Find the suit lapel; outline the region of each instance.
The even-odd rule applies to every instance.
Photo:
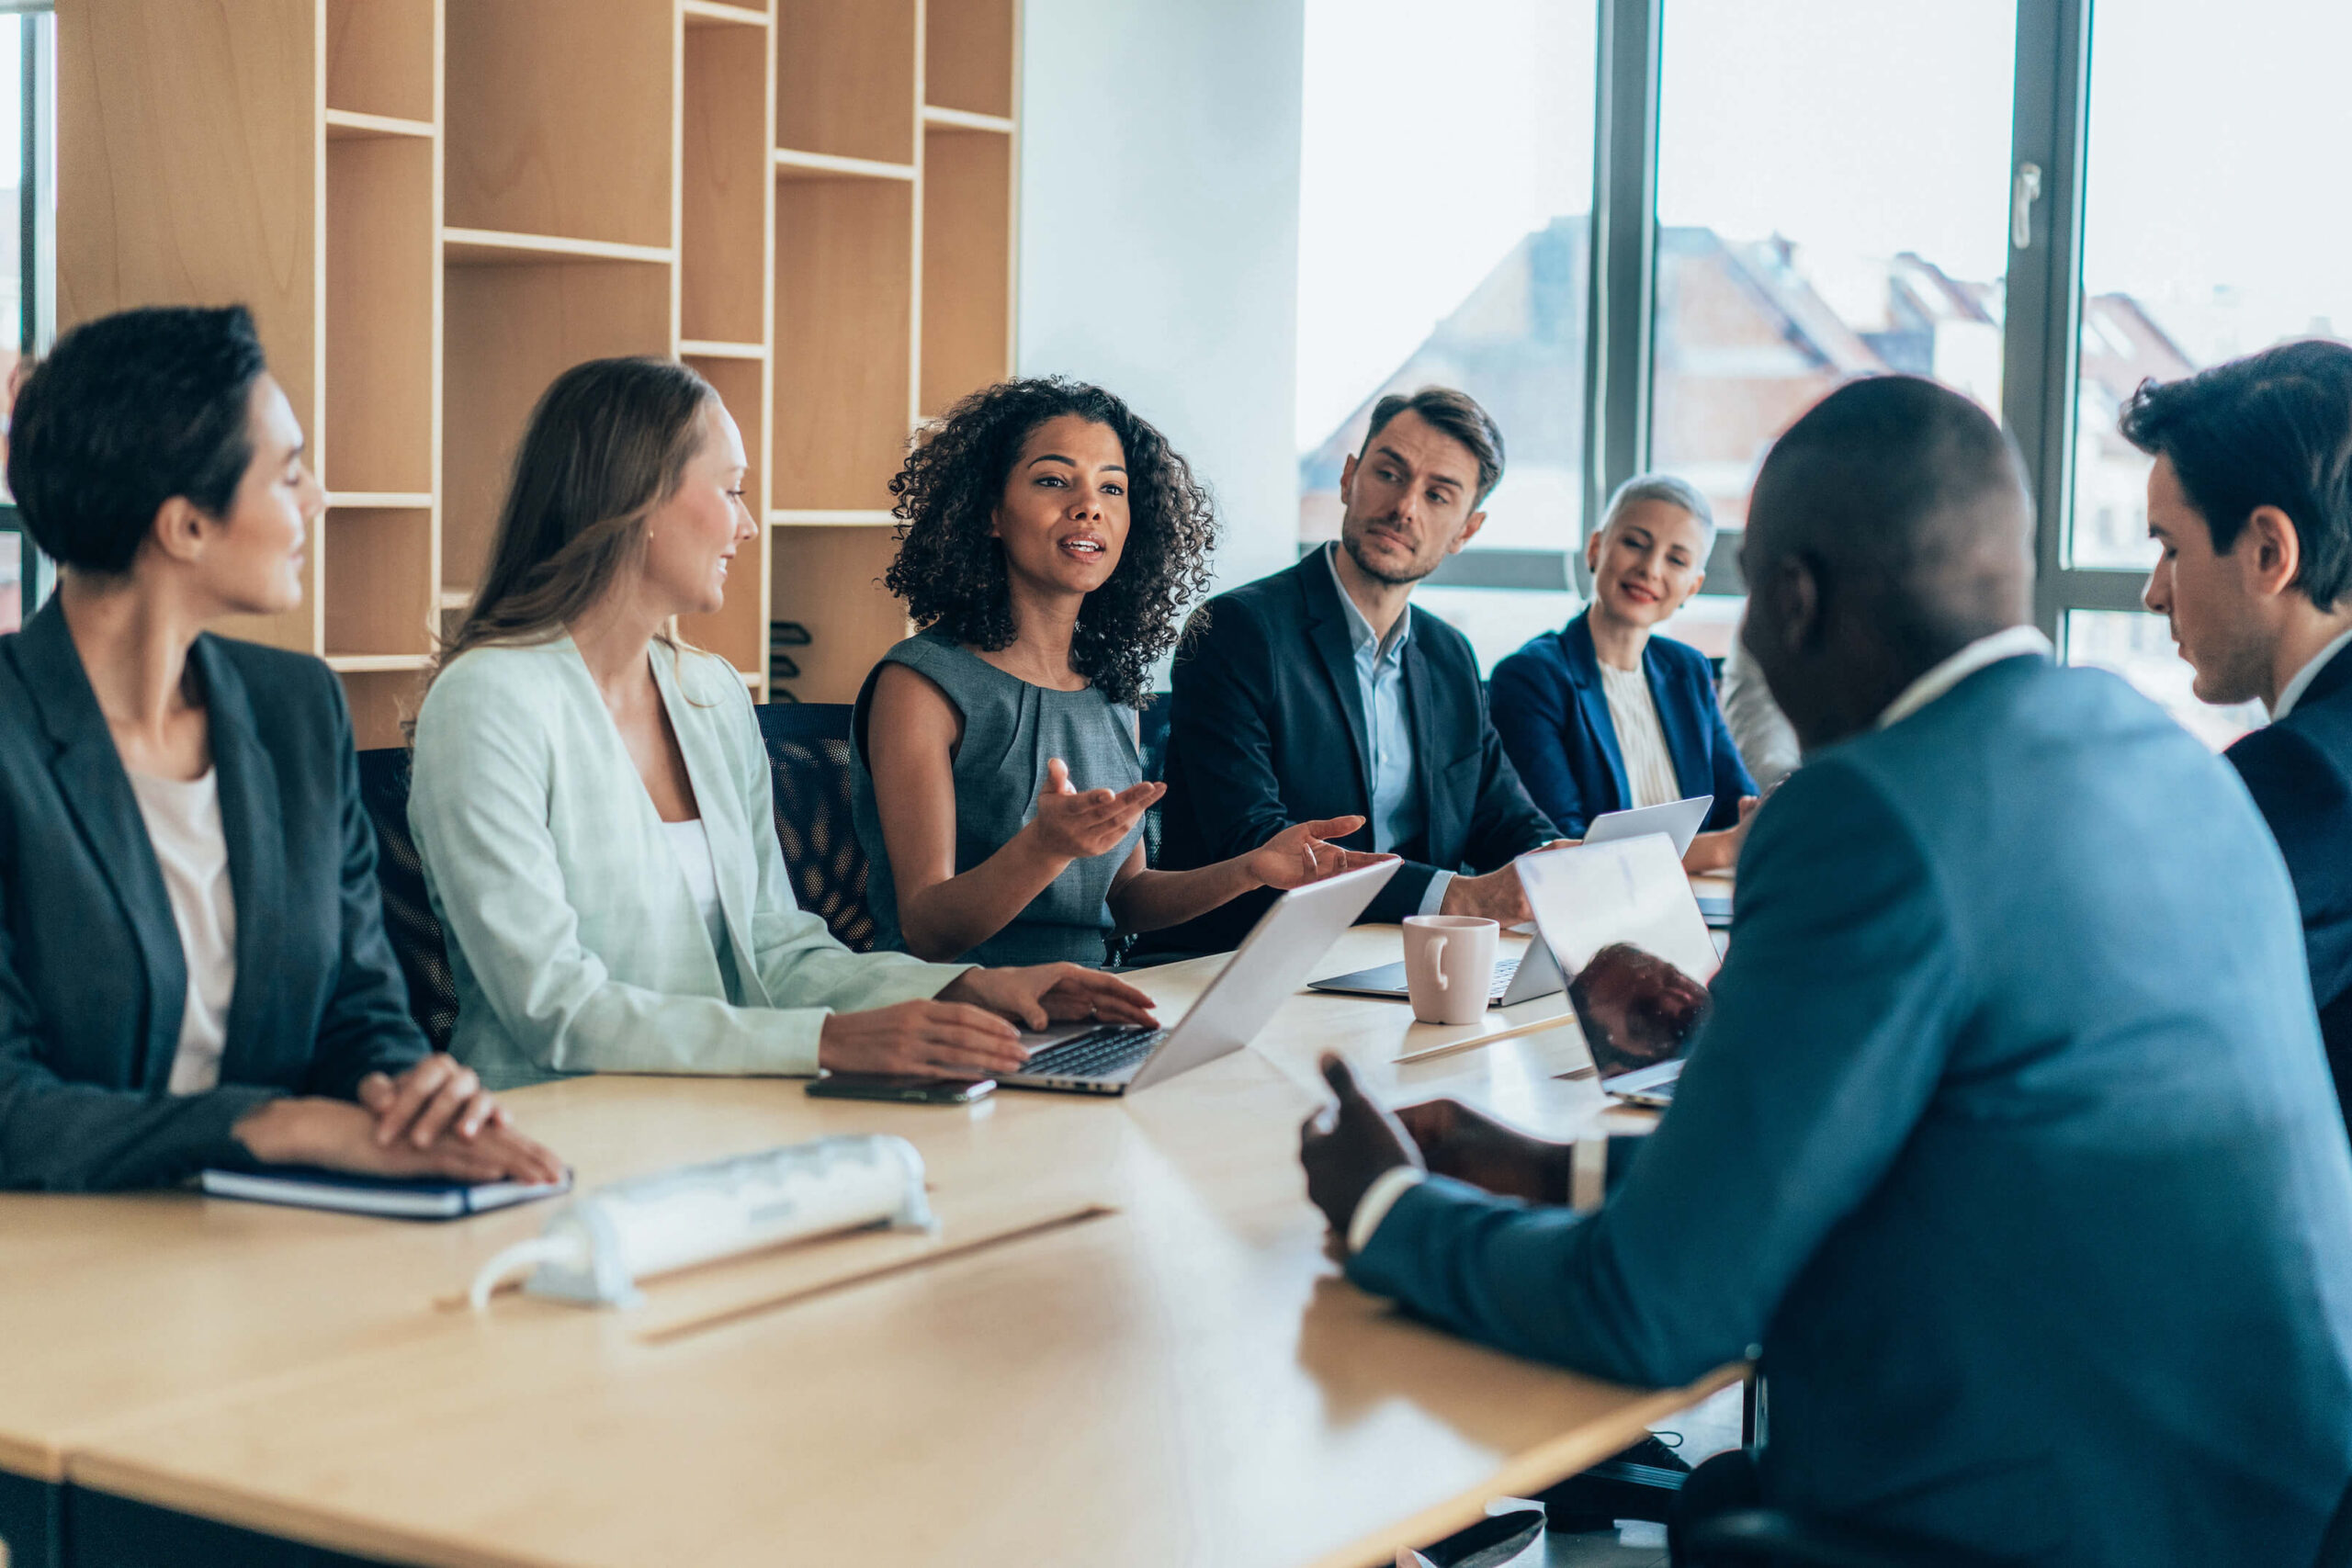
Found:
[[[1654,636],[1645,649],[1644,671],[1668,756],[1675,770],[1678,789],[1686,796],[1692,793],[1691,780],[1712,782],[1713,773],[1702,752],[1702,737],[1695,726],[1698,717],[1686,703],[1670,701],[1663,684],[1666,675],[1663,658],[1657,650],[1657,640]]]
[[[202,684],[235,915],[235,978],[228,1017],[221,1075],[223,1082],[258,1076],[246,1066],[246,1058],[263,1043],[261,1028],[279,992],[274,978],[277,957],[287,945],[283,931],[288,892],[284,814],[276,767],[260,739],[245,685],[213,637],[199,636],[190,656]]]
[[[187,979],[178,931],[136,799],[57,602],[53,597],[16,639],[13,650],[50,739],[58,748],[51,764],[62,796],[92,855],[135,934],[142,960],[148,1010],[142,1038],[141,1087],[158,1085],[165,1080],[176,1043]]]
[[[1579,615],[1559,635],[1570,679],[1587,727],[1595,737],[1609,770],[1615,798],[1606,803],[1596,803],[1593,814],[1623,808],[1632,800],[1624,763],[1601,682],[1597,655],[1585,615]]]
[[[1361,793],[1368,818],[1371,810],[1372,781],[1368,750],[1368,726],[1349,628],[1329,563],[1318,553],[1308,558],[1296,570],[1303,599],[1308,636],[1326,670],[1348,722]]]
[[[2352,683],[2352,647],[2336,653],[2315,675],[2296,705],[2299,711],[2302,703],[2317,702],[2332,696]]]

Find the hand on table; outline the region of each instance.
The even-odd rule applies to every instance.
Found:
[[[1398,1108],[1395,1115],[1411,1137],[1428,1170],[1500,1194],[1554,1205],[1566,1204],[1569,1194],[1569,1146],[1528,1136],[1457,1100],[1443,1099]]]
[[[404,1137],[412,1145],[422,1150],[449,1133],[469,1142],[486,1127],[508,1125],[506,1115],[472,1071],[446,1054],[435,1051],[395,1078],[380,1071],[366,1075],[356,1087],[356,1100],[376,1117],[375,1136],[379,1145],[388,1146]]]
[[[1314,883],[1340,874],[1398,858],[1393,855],[1350,849],[1330,841],[1361,829],[1365,818],[1352,815],[1292,825],[1273,836],[1245,859],[1245,870],[1260,886],[1285,890]]]
[[[1514,865],[1507,865],[1495,872],[1479,876],[1455,876],[1447,887],[1438,913],[1450,916],[1468,916],[1492,919],[1508,928],[1532,919],[1523,887]]]
[[[820,1034],[819,1064],[828,1071],[978,1079],[1019,1070],[1029,1055],[1012,1025],[994,1012],[956,998],[961,978],[932,1000],[912,1000],[861,1011],[831,1014],[825,1021]]]
[[[1075,964],[1059,963],[1019,967],[969,969],[938,994],[939,1000],[970,1003],[1029,1029],[1041,1031],[1051,1023],[1090,1020],[1149,1027],[1157,1024],[1149,996],[1113,976]]]
[[[1039,793],[1037,813],[1026,829],[1046,852],[1065,860],[1087,859],[1111,852],[1123,843],[1143,813],[1165,793],[1166,784],[1147,780],[1116,793],[1104,788],[1078,792],[1061,758],[1048,760],[1046,782]]]
[[[551,1182],[561,1179],[565,1167],[550,1151],[501,1121],[483,1124],[470,1138],[447,1132],[422,1148],[407,1138],[379,1141],[379,1116],[364,1106],[322,1098],[288,1098],[270,1100],[240,1120],[232,1131],[257,1160],[269,1164],[314,1166],[357,1174],[394,1177],[437,1177],[471,1182],[497,1181]]]
[[[1321,1070],[1337,1100],[1308,1116],[1301,1130],[1301,1159],[1306,1170],[1309,1199],[1323,1212],[1334,1235],[1344,1245],[1348,1227],[1363,1195],[1383,1173],[1400,1165],[1419,1167],[1424,1163],[1410,1135],[1396,1117],[1361,1091],[1344,1060],[1329,1052],[1321,1057]]]

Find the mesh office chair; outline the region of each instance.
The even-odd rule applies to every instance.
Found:
[[[379,849],[378,873],[386,930],[407,984],[411,1013],[435,1051],[447,1051],[457,1018],[458,1005],[444,934],[426,891],[421,858],[410,832],[407,816],[412,753],[404,746],[360,751],[357,756],[362,801],[375,829]]]
[[[1164,780],[1173,699],[1163,692],[1149,698],[1140,711],[1138,724],[1138,748],[1144,780],[1155,782]],[[1145,813],[1144,841],[1148,864],[1156,867],[1159,863],[1163,826],[1160,804],[1156,803]]]
[[[865,900],[869,867],[852,824],[852,705],[793,702],[760,705],[756,710],[771,763],[775,826],[794,897],[801,908],[821,916],[835,939],[855,953],[873,952],[876,928]]]

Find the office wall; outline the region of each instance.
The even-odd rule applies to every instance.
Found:
[[[1023,374],[1064,373],[1098,382],[1124,396],[1168,434],[1214,487],[1226,533],[1216,571],[1227,587],[1295,561],[1297,526],[1295,374],[1303,0],[1024,0],[1018,365]]]

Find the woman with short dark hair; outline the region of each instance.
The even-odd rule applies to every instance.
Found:
[[[742,502],[747,457],[737,425],[709,384],[676,361],[623,357],[568,369],[542,396],[521,441],[482,586],[443,660],[417,720],[410,815],[435,909],[447,927],[460,1010],[451,1049],[496,1087],[594,1071],[811,1075],[820,1069],[975,1078],[1016,1069],[1027,1057],[1012,1024],[1078,1019],[1148,1023],[1148,998],[1120,981],[1062,965],[984,969],[849,952],[793,899],[774,825],[768,758],[743,683],[729,664],[676,638],[674,617],[722,608],[730,559],[761,525]]]
[[[1208,496],[1159,431],[1102,389],[1053,378],[1004,382],[967,397],[922,436],[893,485],[902,544],[886,579],[922,631],[889,650],[861,691],[856,715],[856,829],[872,864],[867,891],[880,942],[933,959],[1103,964],[1111,933],[1178,925],[1255,887],[1293,887],[1377,859],[1325,841],[1361,828],[1357,817],[1293,825],[1250,854],[1185,873],[1149,870],[1141,841],[1143,815],[1165,786],[1143,780],[1136,725],[1153,662],[1174,645],[1185,606],[1206,589],[1216,527]]]
[[[219,637],[201,628],[224,615],[284,615],[302,602],[305,541],[325,498],[302,459],[303,434],[243,308],[131,310],[77,327],[26,380],[15,403],[6,473],[30,536],[62,569],[56,594],[19,634],[0,640],[0,1186],[86,1190],[171,1182],[204,1168],[292,1163],[366,1173],[549,1181],[561,1174],[553,1156],[513,1129],[472,1073],[426,1048],[382,928],[373,830],[361,805],[349,718],[337,680],[319,660]]]

